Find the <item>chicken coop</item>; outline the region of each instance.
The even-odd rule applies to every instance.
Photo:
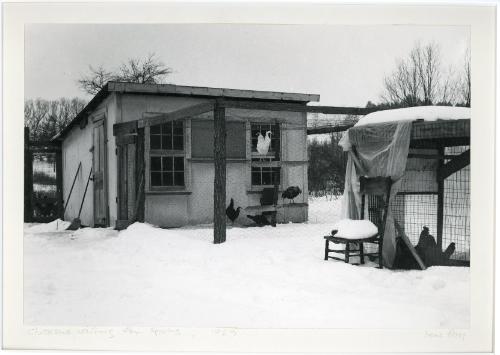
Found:
[[[469,265],[470,261],[470,118],[462,120],[447,120],[432,122],[417,122],[413,124],[406,171],[400,189],[395,198],[393,210],[397,212],[396,219],[399,223],[403,232],[409,237],[413,245],[417,245],[423,226],[428,226],[435,238],[438,246],[443,249],[455,242],[455,252],[450,256],[455,265]]]
[[[64,217],[67,221],[77,217],[82,206],[80,218],[83,225],[125,227],[134,221],[143,221],[162,227],[173,227],[214,222],[214,203],[227,206],[233,198],[234,208],[243,207],[235,223],[243,225],[254,223],[246,216],[264,213],[268,207],[261,205],[264,190],[277,187],[279,199],[276,204],[278,222],[305,222],[308,216],[307,147],[306,103],[319,100],[319,95],[262,91],[225,89],[171,85],[109,82],[53,141],[61,143],[62,159],[62,193],[66,208]],[[280,196],[289,186],[298,186],[302,192],[291,201]],[[224,182],[225,193],[214,193],[214,182]],[[219,168],[215,154],[224,155],[224,168]],[[223,139],[225,147],[224,152],[218,151],[218,145]],[[258,144],[263,141],[264,149]]]
[[[355,126],[348,131],[349,140],[352,145],[349,149],[354,160],[358,176],[367,171],[372,174],[391,175],[389,171],[397,171],[397,165],[402,164],[400,173],[395,173],[397,182],[393,186],[390,208],[394,222],[393,239],[388,235],[384,240],[393,256],[396,251],[395,238],[403,237],[416,247],[424,226],[428,227],[430,233],[434,238],[440,251],[454,243],[454,251],[446,265],[469,265],[470,261],[470,108],[465,108],[428,106],[416,108],[379,111],[366,116]],[[398,137],[398,130],[408,130],[404,133],[399,133],[404,139]],[[405,126],[396,126],[401,122],[405,122]]]

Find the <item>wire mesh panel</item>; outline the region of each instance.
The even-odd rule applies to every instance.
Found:
[[[437,179],[438,160],[431,157],[437,155],[437,150],[423,149],[411,149],[406,169],[399,192],[392,202],[392,210],[395,218],[414,246],[418,243],[420,234],[424,226],[428,227],[431,235],[436,239],[438,232],[438,198],[439,194]],[[447,248],[450,243],[455,243],[455,252],[451,255],[451,259],[470,262],[470,169],[469,165],[446,178],[443,184],[443,222],[442,245],[443,249]],[[444,152],[446,157],[459,155],[469,148],[465,146],[458,147],[447,147]],[[445,159],[446,164],[451,159]]]
[[[449,243],[454,242],[456,247],[455,252],[452,256],[453,259],[459,260],[470,261],[470,165],[445,178],[444,184],[444,212],[443,235],[443,247],[446,247]],[[445,155],[458,155],[470,148],[467,146],[458,146],[456,147],[447,147],[445,150]]]
[[[398,194],[393,201],[392,209],[396,212],[394,216],[413,245],[417,245],[423,226],[427,226],[434,236],[437,231],[437,194]]]

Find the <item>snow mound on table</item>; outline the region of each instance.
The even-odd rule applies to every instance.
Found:
[[[359,239],[372,237],[378,233],[378,229],[371,221],[367,220],[358,220],[344,219],[334,224],[333,229],[339,231],[334,235],[336,236],[348,239]]]
[[[36,224],[36,225],[29,227],[25,229],[25,232],[32,233],[43,233],[60,231],[64,231],[70,224],[70,222],[61,220],[62,219],[57,219],[49,223]]]
[[[420,106],[418,107],[414,107],[377,111],[369,114],[363,117],[357,122],[355,126],[388,122],[414,120],[422,119],[426,121],[444,120],[471,119],[471,109],[466,107],[436,106]]]

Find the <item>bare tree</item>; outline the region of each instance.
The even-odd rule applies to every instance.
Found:
[[[110,72],[106,70],[101,66],[95,68],[89,65],[89,73],[81,77],[78,81],[78,83],[81,89],[89,94],[94,95],[98,93],[104,86],[108,81],[114,80],[116,76]]]
[[[394,71],[389,75],[384,78],[384,91],[382,95],[383,105],[391,106],[404,107],[423,105],[443,104],[450,105],[456,103],[456,96],[457,90],[454,72],[451,67],[446,74],[441,63],[439,46],[435,43],[430,43],[422,46],[418,41],[405,59],[400,59]]]
[[[470,47],[466,51],[464,58],[463,65],[458,82],[458,92],[460,104],[464,106],[471,107],[471,62]]]
[[[166,67],[164,63],[156,59],[154,54],[150,54],[142,60],[138,59],[130,59],[125,63],[121,65],[119,73],[117,76],[117,80],[126,82],[143,83],[158,83],[163,82],[166,76],[172,72],[172,68]]]
[[[34,100],[29,100],[25,102],[24,110],[25,118],[25,126],[30,127],[30,135],[32,140],[39,140],[42,132],[43,123],[47,116],[49,111],[49,105],[48,101],[38,99]]]
[[[163,62],[156,58],[154,53],[142,59],[132,58],[123,63],[117,71],[109,71],[100,66],[96,69],[89,65],[89,73],[81,77],[78,81],[80,88],[89,94],[94,95],[101,90],[108,81],[116,81],[140,83],[163,83],[165,79],[173,70],[166,66]]]
[[[30,128],[30,139],[35,140],[49,140],[67,125],[84,107],[86,102],[81,99],[77,98],[70,99],[66,98],[60,98],[62,99],[50,101],[41,99],[30,100],[26,100],[24,105],[25,125]]]
[[[454,105],[457,103],[458,89],[456,74],[454,68],[451,66],[449,66],[448,70],[442,78],[441,83],[438,89],[437,98],[435,104],[442,105]]]
[[[417,65],[418,74],[423,96],[422,99],[424,105],[431,105],[436,101],[440,83],[440,61],[439,48],[435,43],[431,43],[422,48],[418,43],[416,47],[412,52],[411,56],[415,56],[415,60]]]
[[[419,56],[415,48],[407,59],[400,59],[395,71],[390,76],[386,76],[384,80],[385,92],[383,97],[384,101],[392,103],[397,103],[402,106],[415,106],[419,104],[419,99],[421,87],[418,66]]]

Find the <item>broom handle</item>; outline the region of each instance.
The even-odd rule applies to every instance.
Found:
[[[80,162],[77,169],[72,185],[66,202],[64,207],[63,216],[67,208],[67,206],[69,202],[74,186],[75,185],[78,174],[82,165],[82,163]]]
[[[86,194],[90,179],[92,172],[92,167],[91,167],[89,175],[86,186],[82,200],[79,211],[78,216],[79,219],[82,209],[84,201]]]

